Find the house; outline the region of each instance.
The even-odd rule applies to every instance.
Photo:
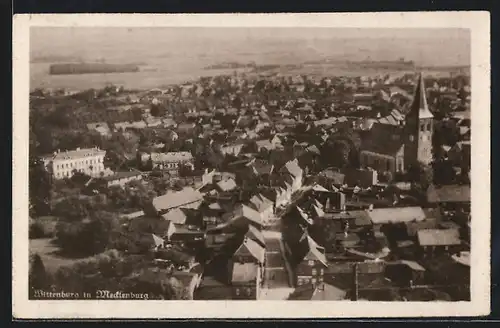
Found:
[[[236,142],[234,143],[228,143],[221,146],[221,150],[222,154],[227,155],[229,155],[238,156],[241,152],[244,145],[244,142]]]
[[[283,148],[281,140],[276,134],[273,138],[269,139],[258,140],[256,141],[257,149],[259,152],[265,149],[265,150],[269,151],[277,149],[281,149]]]
[[[233,290],[233,299],[256,299],[257,297],[262,280],[264,270],[265,252],[265,248],[255,241],[245,237],[241,245],[232,256],[232,266],[230,266],[230,277]]]
[[[421,248],[422,252],[424,256],[433,256],[445,253],[456,253],[459,249],[461,244],[459,230],[457,229],[424,229],[418,231],[417,235],[419,244]]]
[[[227,214],[228,218],[227,225],[234,227],[247,227],[248,224],[253,225],[257,228],[261,228],[263,224],[261,214],[249,206],[242,204],[240,204],[230,213]]]
[[[157,168],[159,169],[166,170],[172,173],[178,173],[182,166],[188,166],[193,168],[193,155],[189,152],[182,151],[180,152],[154,153],[154,152],[149,155],[149,157],[152,163],[153,169]]]
[[[310,283],[314,285],[323,282],[324,272],[328,266],[325,254],[324,253],[324,248],[318,245],[308,234],[304,239],[303,242],[305,254],[300,262],[295,266],[294,270],[296,278],[295,284],[299,286]]]
[[[184,289],[184,294],[187,300],[193,300],[196,289],[200,286],[202,275],[201,273],[197,272],[174,271],[171,276],[179,281],[180,281]]]
[[[112,175],[111,175],[104,177],[104,179],[107,183],[107,187],[114,186],[119,186],[123,187],[128,183],[132,181],[142,180],[142,173],[137,171],[134,171],[130,172],[116,172]]]
[[[161,215],[166,213],[171,210],[178,208],[186,208],[197,209],[201,204],[203,200],[203,195],[198,191],[190,187],[186,187],[180,191],[172,191],[170,190],[165,194],[154,198],[151,203],[146,206],[145,211],[146,212],[154,213],[156,215]]]
[[[389,208],[382,208],[370,209],[366,211],[369,218],[374,225],[379,226],[383,224],[396,223],[405,223],[422,221],[426,219],[426,215],[421,207],[393,207]]]
[[[245,237],[250,239],[258,243],[260,246],[265,247],[265,240],[262,231],[252,225],[250,225],[249,224],[247,234],[246,232]]]
[[[165,263],[171,264],[175,266],[176,270],[186,271],[191,269],[198,264],[194,255],[189,253],[182,249],[177,247],[168,247],[164,248],[160,248],[155,254],[155,259],[158,259]]]
[[[339,186],[344,185],[345,176],[346,175],[342,173],[331,169],[326,169],[322,171],[317,175],[321,178],[319,179],[325,180],[332,184],[337,185]]]
[[[74,172],[79,172],[84,173],[92,177],[99,177],[106,174],[106,170],[104,167],[104,158],[106,154],[106,150],[102,150],[97,147],[92,148],[85,148],[87,149],[76,148],[76,150],[65,151],[61,152],[59,150],[52,155],[44,156],[42,159],[47,170],[56,179],[70,178]]]
[[[423,77],[420,73],[416,87],[412,102],[404,119],[395,124],[391,124],[375,123],[362,141],[360,152],[360,162],[362,167],[371,167],[379,171],[388,171],[392,173],[399,172],[405,172],[407,168],[419,162],[429,164],[432,160],[433,116],[428,107]]]
[[[378,172],[370,168],[363,168],[359,169],[351,168],[347,168],[342,170],[342,174],[344,174],[344,184],[347,184],[349,186],[358,186],[362,188],[366,188],[371,187],[378,184]]]
[[[297,158],[292,161],[288,161],[280,171],[287,174],[291,177],[292,181],[291,188],[292,186],[292,192],[294,192],[298,190],[302,187],[303,177],[303,171],[301,167],[299,166]]]
[[[107,123],[105,122],[96,122],[94,123],[90,123],[86,124],[88,130],[91,131],[95,131],[99,133],[102,136],[106,137],[111,135],[111,131]]]
[[[471,198],[470,189],[470,185],[446,185],[438,187],[432,184],[427,191],[427,201],[432,204],[441,204],[445,205],[460,204],[470,204]]]
[[[335,286],[327,283],[323,283],[315,284],[308,283],[297,287],[294,291],[288,298],[288,300],[296,300],[319,301],[338,301],[345,300],[347,295],[346,291]]]
[[[270,222],[274,215],[274,206],[273,202],[265,197],[261,194],[257,194],[252,197],[249,202],[249,206],[251,207],[258,212],[261,218],[261,221],[264,225],[270,223]]]
[[[168,240],[175,231],[175,227],[173,223],[169,221],[162,218],[145,216],[132,219],[128,222],[128,232],[133,233],[151,233],[161,237]]]
[[[193,132],[195,127],[196,127],[196,123],[181,123],[177,125],[177,132],[183,134],[189,134]]]
[[[224,192],[231,191],[238,187],[234,179],[228,178],[230,179],[222,180],[216,183],[216,187],[219,191]]]

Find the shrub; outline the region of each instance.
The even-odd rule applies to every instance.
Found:
[[[41,217],[34,220],[30,223],[29,232],[29,239],[47,238],[51,238],[55,237],[56,233],[57,219],[53,217]]]

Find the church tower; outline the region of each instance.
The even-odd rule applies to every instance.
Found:
[[[421,162],[428,165],[432,160],[433,114],[429,111],[426,96],[426,91],[422,74],[419,74],[418,81],[415,89],[414,98],[409,110],[405,117],[405,133],[404,160],[406,169],[411,166]]]

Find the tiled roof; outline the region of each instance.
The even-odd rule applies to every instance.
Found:
[[[250,202],[253,206],[258,212],[261,212],[273,206],[273,202],[265,197],[261,194],[256,194],[258,195],[254,195],[250,200]]]
[[[156,210],[159,211],[177,208],[178,207],[189,208],[198,207],[203,199],[203,195],[196,190],[190,187],[187,187],[180,191],[169,191],[165,194],[161,196],[155,197],[152,202]]]
[[[142,175],[142,173],[137,171],[131,171],[129,172],[116,172],[112,175],[110,175],[103,178],[108,181],[118,180],[124,178],[140,176]]]
[[[65,151],[59,152],[51,156],[53,160],[60,160],[79,159],[87,157],[101,155],[105,155],[107,151],[96,148],[84,148],[82,149],[78,148],[75,150]]]
[[[233,213],[233,217],[232,220],[239,219],[237,218],[244,217],[257,224],[260,225],[262,224],[260,213],[246,205],[240,204],[242,205],[237,206],[237,207]]]
[[[291,300],[310,300],[335,301],[344,300],[346,296],[347,292],[330,284],[324,283],[320,285],[313,285],[309,283],[304,285],[298,286],[290,296],[288,299]]]
[[[292,175],[295,177],[297,177],[301,176],[303,172],[302,168],[298,165],[298,162],[296,158],[295,160],[291,161],[289,161],[286,163],[284,168]]]
[[[438,246],[459,245],[461,242],[459,236],[459,229],[424,229],[417,232],[419,244],[422,246]]]
[[[304,259],[307,260],[317,260],[321,262],[325,267],[329,267],[328,266],[325,254],[320,250],[321,247],[309,236],[307,236],[309,251],[306,255]]]
[[[265,247],[265,242],[264,237],[261,231],[254,226],[253,225],[249,225],[249,228],[245,236],[246,237],[253,240],[257,242],[262,246]]]
[[[166,220],[170,221],[175,224],[183,224],[186,222],[187,216],[185,212],[181,209],[179,208],[175,208],[162,215],[162,217]]]
[[[421,207],[400,207],[398,208],[379,208],[366,211],[371,221],[375,224],[382,224],[391,222],[396,223],[405,223],[414,221],[422,221],[427,217]]]
[[[258,242],[249,238],[245,238],[243,242],[239,248],[238,248],[234,254],[234,255],[238,256],[239,255],[246,255],[250,254],[253,257],[260,263],[264,263],[265,255],[265,248],[261,246]]]
[[[375,153],[388,155],[393,156],[400,150],[403,145],[402,130],[398,125],[383,124],[379,123],[374,123],[367,137],[363,138],[361,146],[361,151],[369,151]]]
[[[228,180],[223,180],[218,182],[217,185],[222,191],[229,191],[235,189],[237,186],[236,182],[232,179],[226,179]]]
[[[427,189],[427,198],[430,203],[447,202],[470,202],[471,198],[469,185],[447,185],[439,187],[432,185]]]
[[[190,152],[169,152],[167,153],[151,153],[151,160],[154,162],[179,162],[190,161],[194,158]]]

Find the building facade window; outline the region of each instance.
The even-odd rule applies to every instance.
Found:
[[[235,291],[236,296],[239,296],[240,294],[240,289],[238,288],[236,288]]]
[[[303,279],[302,278],[298,278],[297,285],[300,286],[303,284]]]
[[[317,275],[317,271],[314,267],[312,270],[312,275]]]
[[[313,260],[309,260],[308,263],[309,266],[314,266],[314,264],[315,264]]]

